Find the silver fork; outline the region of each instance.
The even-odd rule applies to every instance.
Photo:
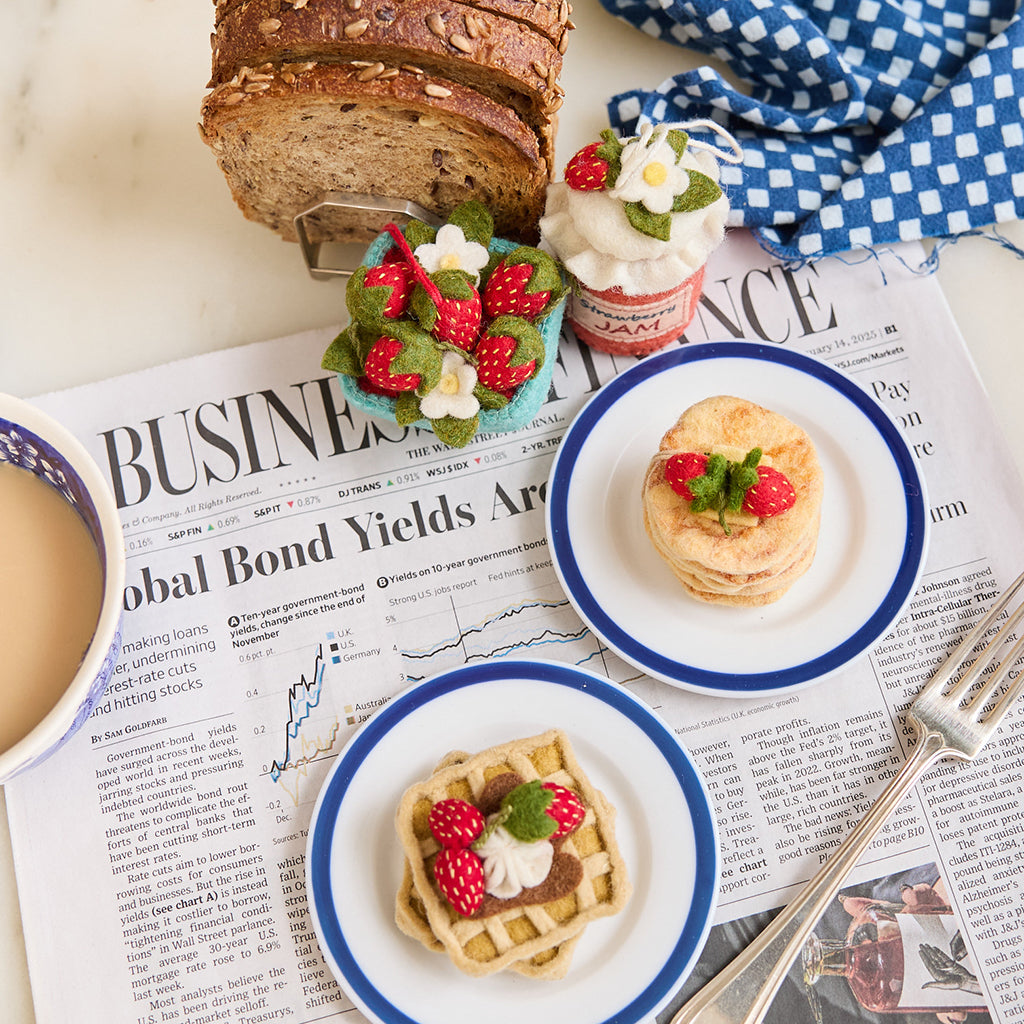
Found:
[[[1023,573],[973,628],[923,688],[906,715],[916,732],[917,740],[900,772],[894,777],[856,827],[804,889],[742,953],[691,998],[672,1019],[671,1024],[760,1024],[777,990],[811,932],[847,876],[886,820],[933,762],[944,756],[968,761],[976,756],[996,731],[1003,716],[1024,689],[1024,670],[1004,689],[1010,671],[1024,647],[1024,635],[1013,641],[984,685],[971,692],[1024,616],[1024,602],[1012,611],[975,660],[970,661],[972,651],[1010,606],[1024,584]]]

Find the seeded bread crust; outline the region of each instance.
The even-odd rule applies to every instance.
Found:
[[[366,63],[324,64],[309,62],[244,68],[230,81],[214,88],[203,101],[200,134],[214,152],[236,202],[246,217],[266,225],[288,240],[296,240],[293,218],[328,192],[361,192],[410,200],[443,217],[461,202],[474,197],[485,203],[494,215],[496,235],[533,243],[547,184],[547,166],[539,156],[536,136],[511,110],[473,89],[415,69],[395,67],[368,78]],[[336,240],[370,242],[380,228],[375,226],[323,232]]]
[[[569,29],[573,27],[570,20],[571,6],[568,0],[462,0],[464,5],[479,11],[499,15],[522,23],[546,36],[564,53]],[[265,0],[266,18],[270,19],[295,10],[309,10],[327,18],[337,19],[341,14],[347,21],[358,20],[364,0]],[[245,5],[249,0],[216,0],[215,20],[217,24],[228,14]]]
[[[244,66],[314,60],[321,64],[360,60],[390,68],[408,64],[458,84],[472,87],[496,102],[511,107],[537,133],[540,154],[551,167],[554,156],[554,114],[561,105],[562,91],[558,81],[563,59],[554,43],[527,25],[447,0],[361,0],[357,11],[336,3],[329,12],[321,5],[281,9],[280,0],[247,0],[219,19],[214,39],[211,85],[228,81]]]

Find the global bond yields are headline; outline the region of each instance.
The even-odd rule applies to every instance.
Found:
[[[354,540],[359,553],[412,542],[474,526],[480,520],[470,501],[453,504],[443,492],[430,500],[413,499],[401,515],[388,515],[378,509],[341,519],[346,539]],[[335,559],[335,539],[326,521],[314,525],[312,535],[253,553],[246,545],[233,545],[220,549],[219,556],[224,583],[228,587],[242,585],[257,577],[266,577]],[[197,552],[186,556],[175,566],[155,569],[148,564],[132,572],[124,591],[124,607],[126,611],[211,592],[211,568],[207,563],[207,553]],[[510,493],[497,481],[490,502],[488,521],[494,521],[537,510],[544,501],[546,484],[530,485]]]

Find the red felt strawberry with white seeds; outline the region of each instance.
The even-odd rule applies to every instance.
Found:
[[[597,155],[597,150],[604,143],[594,142],[577,152],[566,165],[564,176],[566,184],[572,189],[578,191],[595,191],[604,189],[609,169],[609,163]]]
[[[556,822],[556,831],[548,838],[553,841],[569,834],[579,826],[586,814],[586,808],[575,792],[555,783],[542,783],[542,788],[551,792],[554,796],[551,803],[544,812]]]
[[[495,318],[481,335],[474,351],[477,362],[478,381],[485,387],[500,393],[508,393],[534,376],[544,357],[544,341],[537,328],[528,321],[520,317],[509,315]]]
[[[434,803],[428,815],[428,826],[435,839],[446,849],[456,849],[469,847],[484,830],[485,820],[478,808],[463,800],[454,798],[446,798]]]
[[[441,851],[434,863],[434,877],[442,894],[459,914],[465,917],[471,916],[482,904],[485,892],[485,881],[482,863],[479,857],[469,849],[446,848]]]
[[[536,365],[535,359],[520,365],[511,365],[511,359],[518,343],[515,338],[507,335],[495,335],[485,332],[479,340],[475,353],[478,360],[478,379],[480,383],[494,391],[505,393],[513,390],[532,376]]]
[[[795,490],[786,476],[772,467],[757,466],[758,481],[747,489],[742,506],[743,510],[759,517],[768,517],[780,514],[792,507],[796,499]]]
[[[549,255],[538,249],[522,246],[509,252],[495,267],[487,279],[482,298],[483,310],[486,317],[491,318],[511,314],[533,321],[562,297],[564,286],[557,264]]]
[[[394,262],[367,268],[363,283],[364,288],[382,287],[389,288],[390,292],[382,307],[382,315],[393,320],[401,317],[407,310],[413,289],[414,279],[412,272],[406,264]]]
[[[488,279],[483,296],[483,310],[489,318],[504,314],[513,314],[532,319],[538,316],[550,298],[550,292],[527,293],[524,288],[533,275],[534,268],[528,263],[509,266],[503,260],[497,266]]]
[[[694,500],[694,494],[689,490],[688,482],[704,474],[707,466],[708,456],[702,453],[687,452],[674,455],[666,462],[665,473],[666,480],[675,492],[689,501]]]
[[[373,385],[386,391],[397,392],[416,390],[421,381],[421,375],[416,373],[402,374],[391,374],[390,366],[403,347],[403,343],[398,338],[383,336],[373,343],[364,361],[364,375]]]

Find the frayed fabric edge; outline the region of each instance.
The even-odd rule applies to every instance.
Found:
[[[1024,250],[998,231],[998,227],[978,228],[935,239],[931,252],[916,266],[909,262],[888,244],[858,247],[847,251],[794,255],[764,235],[761,230],[755,229],[751,232],[762,249],[780,261],[786,270],[797,270],[824,259],[834,259],[846,265],[857,266],[868,261],[874,261],[884,284],[888,283],[882,263],[882,256],[891,257],[911,273],[921,276],[929,276],[938,270],[943,250],[967,238],[976,238],[995,243],[1007,250],[1019,259],[1024,260]]]

